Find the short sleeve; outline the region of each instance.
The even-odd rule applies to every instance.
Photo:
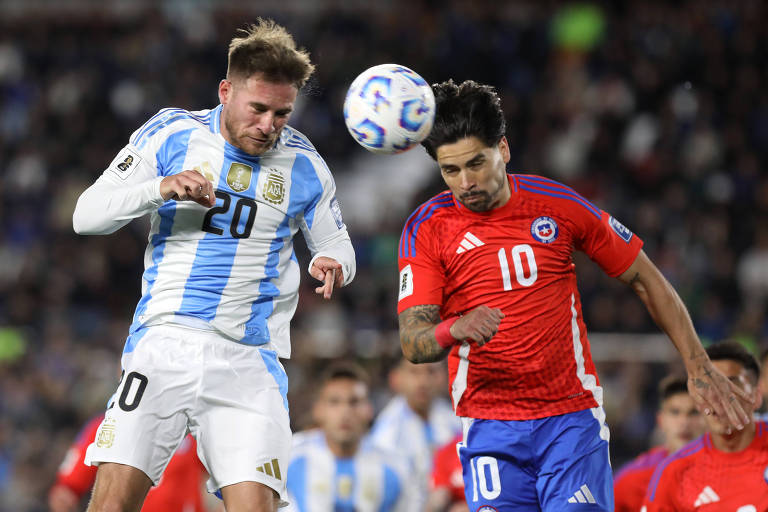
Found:
[[[583,229],[580,238],[579,248],[601,267],[605,273],[612,277],[616,277],[623,273],[635,260],[643,245],[643,241],[630,230],[613,217],[604,211],[600,211],[600,217],[584,214],[585,222],[581,222]]]
[[[431,231],[429,225],[422,225],[417,231],[407,224],[401,237],[398,262],[399,269],[398,292],[398,314],[413,306],[429,304],[442,306],[445,283],[445,277],[440,259],[436,247],[436,240]]]

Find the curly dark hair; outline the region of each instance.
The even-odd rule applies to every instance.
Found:
[[[457,85],[452,79],[432,86],[436,102],[436,114],[434,124],[430,134],[422,143],[429,155],[436,160],[436,149],[444,144],[449,144],[468,137],[475,136],[490,147],[498,143],[505,134],[506,124],[499,97],[494,87],[468,80]]]
[[[706,348],[706,352],[712,361],[727,360],[738,362],[750,373],[756,381],[760,374],[760,366],[754,355],[750,352],[741,344],[735,341],[729,340],[714,344]]]

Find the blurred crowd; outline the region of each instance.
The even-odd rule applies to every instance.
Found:
[[[346,220],[357,251],[358,274],[354,284],[329,303],[315,297],[313,280],[306,274],[293,327],[293,358],[287,363],[294,428],[306,427],[307,393],[319,370],[331,359],[354,358],[374,376],[373,403],[379,407],[388,399],[387,372],[399,358],[396,310],[396,247],[403,222],[415,205],[443,189],[438,172],[420,147],[413,150],[393,180],[386,174],[395,157],[370,156],[346,134],[341,108],[349,82],[366,67],[390,61],[409,66],[431,82],[472,79],[494,85],[502,95],[512,153],[511,171],[545,175],[569,185],[620,220],[645,241],[645,249],[683,297],[704,342],[735,338],[757,353],[768,346],[768,172],[768,30],[768,6],[759,0],[593,3],[394,0],[383,2],[290,1],[269,3],[207,2],[0,2],[0,510],[43,511],[45,492],[71,438],[88,417],[103,409],[117,382],[120,355],[139,292],[148,223],[140,220],[110,236],[81,237],[72,233],[71,216],[77,196],[98,176],[136,128],[163,106],[206,109],[217,105],[216,85],[226,72],[226,48],[236,29],[260,16],[270,16],[286,26],[310,52],[318,70],[301,99],[291,124],[307,135],[334,171]],[[649,445],[652,436],[656,380],[670,368],[633,361],[631,347],[620,359],[600,363],[612,432],[612,454],[620,463]],[[658,332],[637,297],[584,258],[576,258],[586,322],[592,332],[651,333]]]

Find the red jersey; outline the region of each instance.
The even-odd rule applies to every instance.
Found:
[[[626,465],[617,473],[614,479],[614,490],[615,512],[638,512],[641,508],[648,484],[654,471],[660,462],[670,454],[665,447],[659,446],[641,454]]]
[[[167,467],[159,484],[151,488],[141,510],[145,512],[201,512],[205,510],[202,499],[201,486],[206,473],[196,454],[196,444],[194,438],[187,436],[179,446]],[[85,453],[88,446],[94,441],[98,427],[103,419],[103,414],[91,419],[82,430],[68,451],[58,471],[55,486],[62,485],[68,487],[81,498],[90,490],[95,480],[97,467],[84,464]]]
[[[462,440],[462,436],[460,433],[452,440],[440,448],[435,453],[432,474],[432,489],[444,488],[448,489],[451,494],[452,503],[465,502],[464,483],[462,469],[456,446],[458,442]]]
[[[689,444],[660,463],[651,479],[644,502],[644,509],[648,512],[679,512],[692,511],[703,512],[712,511],[755,512],[768,510],[768,424],[764,421],[757,421],[755,437],[748,447],[740,452],[728,453],[717,450],[712,444],[711,436],[707,434]]]
[[[505,315],[493,340],[481,347],[474,344],[456,344],[447,357],[456,415],[483,419],[522,420],[553,416],[595,407],[602,402],[602,393],[591,356],[581,309],[572,254],[576,249],[585,252],[610,276],[619,276],[633,263],[642,246],[642,241],[624,226],[571,189],[552,180],[529,175],[509,175],[512,196],[505,205],[487,212],[472,212],[458,202],[450,191],[439,194],[418,208],[409,218],[402,233],[399,249],[400,282],[398,312],[419,305],[439,305],[442,319],[462,314],[482,305],[501,309]]]

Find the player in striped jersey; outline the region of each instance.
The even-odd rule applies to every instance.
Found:
[[[701,435],[704,429],[704,422],[688,392],[686,377],[677,375],[669,375],[660,382],[658,391],[659,407],[656,418],[658,428],[664,437],[664,443],[641,454],[618,471],[614,479],[615,512],[637,512],[641,507],[649,481],[657,465],[666,457]]]
[[[430,477],[435,451],[461,431],[461,423],[452,410],[450,402],[443,396],[445,392],[445,373],[444,363],[416,365],[404,358],[391,370],[389,379],[392,389],[397,393],[384,407],[378,415],[371,430],[371,442],[383,449],[391,450],[399,455],[401,459],[408,462],[411,482],[413,486],[413,505],[415,509],[423,510],[428,500]]]
[[[290,444],[286,374],[278,359],[290,356],[289,322],[296,308],[300,274],[292,239],[301,230],[312,254],[309,273],[323,283],[315,291],[330,299],[333,289],[350,283],[355,273],[354,253],[335,195],[335,185],[329,169],[307,138],[287,124],[298,93],[314,69],[306,52],[297,48],[292,36],[274,21],[261,19],[230,43],[227,77],[219,83],[219,107],[194,113],[179,109],[164,109],[137,130],[99,179],[79,199],[72,221],[77,233],[107,234],[148,213],[151,221],[140,299],[122,357],[123,376],[94,443],[89,446],[85,463],[100,464],[90,510],[137,510],[151,485],[157,483],[168,460],[188,429],[196,437],[200,459],[210,473],[209,491],[220,492],[228,510],[275,510],[285,494],[284,476]]]
[[[643,242],[622,224],[566,186],[543,177],[505,173],[510,154],[499,97],[491,87],[468,81],[458,85],[450,81],[435,85],[436,117],[433,129],[423,144],[437,163],[449,189],[418,208],[407,221],[399,245],[399,315],[401,346],[406,357],[416,363],[439,360],[447,356],[455,410],[464,420],[464,436],[460,450],[469,510],[612,510],[612,480],[608,451],[609,433],[602,404],[602,392],[590,354],[577,288],[572,254],[576,249],[585,252],[608,274],[632,286],[684,357],[692,396],[729,420],[724,426],[740,428],[751,420],[736,397],[750,398],[715,369],[703,349],[681,299],[641,249]]]
[[[704,416],[708,432],[695,441],[685,446],[659,463],[650,480],[642,509],[643,512],[673,512],[702,511],[755,512],[768,510],[768,424],[763,420],[754,421],[743,430],[722,435],[724,419],[717,414]],[[708,346],[706,351],[717,369],[750,394],[752,401],[748,405],[749,414],[758,409],[763,399],[758,387],[759,365],[754,356],[738,343],[731,341]]]
[[[328,369],[319,386],[313,410],[313,416],[319,428],[296,434],[294,438],[294,447],[288,471],[288,488],[292,510],[300,512],[375,512],[416,510],[409,497],[404,465],[400,463],[402,459],[394,454],[380,449],[364,439],[373,414],[372,406],[369,400],[367,378],[357,366],[339,364]]]

